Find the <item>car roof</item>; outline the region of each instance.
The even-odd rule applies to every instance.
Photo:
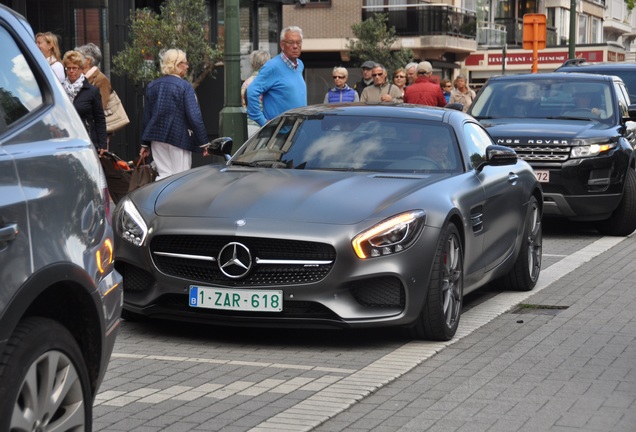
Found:
[[[600,75],[583,73],[567,72],[548,72],[550,73],[530,74],[504,75],[493,76],[488,80],[498,80],[496,81],[504,80],[517,81],[522,80],[527,81],[551,79],[555,80],[574,81],[584,81],[588,82],[593,81],[605,81],[616,80],[621,81],[620,77],[609,75]]]
[[[297,108],[288,111],[283,115],[297,115],[306,116],[329,115],[345,115],[358,116],[381,117],[394,117],[436,121],[447,121],[450,116],[462,115],[471,118],[460,111],[420,105],[398,103],[396,104],[379,104],[352,103],[348,104],[320,104]]]
[[[627,70],[631,69],[636,70],[636,63],[625,62],[615,63],[591,63],[581,62],[583,63],[570,64],[562,66],[556,69],[557,72],[564,71],[575,71],[584,68],[588,70],[596,70],[600,71],[613,70]]]

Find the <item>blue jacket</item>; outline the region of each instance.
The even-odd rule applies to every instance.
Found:
[[[146,145],[150,145],[151,140],[167,143],[183,149],[195,152],[201,152],[199,146],[208,143],[209,139],[193,87],[188,81],[173,75],[166,75],[151,82],[146,89],[145,103],[143,117],[142,142]]]
[[[296,70],[291,69],[285,62],[280,54],[266,62],[252,82],[247,88],[247,110],[248,116],[262,126],[269,120],[290,109],[307,105],[307,90],[303,75],[304,66],[301,60],[297,59],[298,65]],[[263,111],[260,110],[260,98],[262,94]]]
[[[325,96],[324,103],[357,102],[359,101],[359,97],[357,92],[346,84],[342,89],[334,87],[329,90]]]

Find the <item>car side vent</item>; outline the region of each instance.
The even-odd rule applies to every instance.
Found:
[[[478,206],[478,207],[472,209],[471,212],[471,222],[472,228],[474,233],[478,233],[482,231],[483,229],[483,210],[482,206]]]

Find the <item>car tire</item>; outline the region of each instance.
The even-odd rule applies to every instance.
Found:
[[[463,300],[463,249],[458,230],[454,224],[449,224],[442,232],[437,248],[428,286],[426,301],[415,324],[411,330],[412,337],[437,341],[447,341],[453,338],[458,328]]]
[[[598,231],[603,235],[618,236],[627,236],[636,230],[636,171],[630,167],[626,172],[625,185],[622,198],[618,206],[610,218],[596,223],[595,225]]]
[[[0,430],[80,430],[90,432],[92,428],[92,395],[88,370],[78,344],[68,330],[56,321],[39,317],[30,317],[20,323],[8,341],[6,349],[0,361],[0,393],[4,401],[0,406]]]
[[[541,210],[536,198],[532,197],[529,202],[523,234],[521,247],[515,263],[510,271],[502,277],[497,280],[495,284],[500,288],[505,290],[522,291],[529,291],[534,288],[538,280],[541,268],[542,254],[542,235]]]

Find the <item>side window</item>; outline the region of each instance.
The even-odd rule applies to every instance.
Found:
[[[0,44],[2,51],[0,58],[0,134],[6,131],[11,125],[43,104],[42,94],[33,73],[22,52],[5,28],[0,27]]]
[[[494,144],[490,136],[481,126],[474,123],[465,123],[464,128],[465,144],[464,148],[467,150],[472,168],[476,168],[479,164],[485,160],[487,146]]]
[[[628,112],[629,98],[627,91],[624,85],[625,84],[614,82],[617,97],[619,106],[619,112],[622,117],[628,116]]]

